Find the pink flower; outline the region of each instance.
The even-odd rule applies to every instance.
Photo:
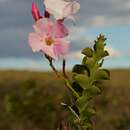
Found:
[[[57,36],[62,38],[63,37],[67,36],[69,33],[67,28],[65,27],[63,22],[65,21],[63,20],[58,20],[55,22],[54,31],[55,29],[56,38]]]
[[[35,21],[40,20],[38,19],[42,18],[40,14],[39,10],[36,4],[33,2],[32,5],[32,15]]]
[[[66,36],[65,32],[59,33],[60,31],[58,30],[62,30],[62,28],[58,27],[57,23],[54,23],[47,18],[44,18],[39,20],[35,23],[37,24],[34,24],[33,29],[34,27],[35,32],[30,33],[29,36],[29,44],[34,52],[42,51],[43,52],[47,55],[53,58],[54,59],[58,59],[59,57],[59,56],[63,55],[67,52],[68,48],[68,43],[64,37]],[[63,28],[64,31],[64,26]]]
[[[44,4],[45,6],[47,11],[51,14],[57,19],[61,19],[68,18],[75,20],[74,19],[73,15],[78,12],[79,8],[80,10],[80,6],[79,2],[75,1],[77,0],[72,1],[58,0],[44,0]]]

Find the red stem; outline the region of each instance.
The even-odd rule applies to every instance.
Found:
[[[67,60],[63,59],[62,68],[63,75],[67,80],[68,78],[68,77],[66,73],[66,61]]]
[[[56,74],[57,78],[60,78],[60,74],[59,76],[58,72],[53,64],[52,60],[53,62],[53,59],[52,58],[45,54],[45,57],[48,59],[49,63],[50,66],[55,74]]]

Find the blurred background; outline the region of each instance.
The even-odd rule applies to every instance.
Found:
[[[60,103],[63,99],[63,95],[65,94],[65,90],[60,81],[54,78],[50,78],[51,73],[46,59],[41,54],[33,53],[28,44],[28,34],[32,31],[33,19],[31,15],[31,6],[32,0],[0,0],[0,101],[0,129],[3,130],[21,129],[22,127],[26,128],[26,120],[27,120],[36,125],[42,124],[42,129],[54,130],[59,120],[65,118],[66,114],[60,111]],[[130,94],[129,96],[130,88],[130,0],[80,0],[81,5],[81,9],[76,16],[76,24],[74,25],[72,21],[66,21],[66,26],[69,28],[70,34],[69,38],[71,42],[70,45],[70,50],[66,56],[67,62],[67,69],[70,71],[74,64],[80,63],[82,57],[80,53],[81,49],[88,46],[93,46],[93,42],[100,33],[105,35],[107,39],[107,49],[111,55],[104,61],[104,68],[107,68],[111,70],[111,77],[110,81],[104,82],[104,89],[103,94],[96,99],[97,116],[93,120],[95,130],[130,130]],[[6,113],[5,107],[14,112],[15,117],[8,116]],[[42,14],[44,8],[42,4],[42,0],[35,0],[41,10]],[[31,96],[25,98],[27,90],[33,91]],[[60,69],[61,61],[56,61],[57,68]],[[19,106],[27,100],[29,101],[29,105]],[[20,102],[17,107],[12,105],[13,102]],[[35,93],[37,96],[37,92],[42,98],[35,98]],[[39,111],[39,116],[36,120],[36,115]],[[44,91],[37,91],[37,88]],[[42,107],[38,106],[42,103]],[[13,100],[11,99],[13,94]],[[34,109],[27,109],[32,108]]]

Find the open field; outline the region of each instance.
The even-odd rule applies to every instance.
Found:
[[[19,93],[21,87],[24,86],[31,86],[38,87],[43,90],[42,93],[43,95],[42,100],[44,111],[42,117],[43,126],[44,130],[54,130],[58,120],[65,118],[66,114],[61,111],[60,108],[60,103],[63,99],[63,97],[65,93],[65,89],[63,85],[62,86],[62,82],[55,78],[54,79],[55,75],[51,73],[45,72],[37,72],[17,71],[0,71],[0,114],[1,112],[0,119],[0,130],[15,130],[16,126],[18,127],[14,121],[14,119],[9,118],[3,114],[5,110],[4,106],[5,96],[6,96],[13,93]],[[97,113],[93,120],[94,124],[94,130],[130,130],[130,70],[111,70],[111,79],[110,81],[106,81],[102,84],[104,84],[104,89],[102,95],[96,98],[95,101],[96,105]],[[34,101],[36,100],[35,104],[34,105],[34,109],[37,102],[36,98]],[[19,118],[21,118],[20,115]],[[31,111],[33,110],[32,108]]]

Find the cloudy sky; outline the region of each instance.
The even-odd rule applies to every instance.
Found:
[[[72,63],[72,62],[80,60],[81,56],[80,55],[80,50],[85,47],[93,45],[93,41],[99,33],[105,34],[107,38],[107,49],[109,50],[111,57],[106,60],[105,65],[106,67],[117,68],[130,68],[130,0],[80,0],[81,6],[81,10],[76,16],[76,26],[70,21],[65,22],[69,28],[70,32],[71,47],[71,51],[67,57],[68,61]],[[9,67],[16,68],[28,67],[26,68],[34,67],[38,68],[45,64],[42,63],[42,58],[39,54],[33,54],[28,44],[28,33],[32,31],[33,20],[31,16],[31,6],[32,0],[0,0],[0,68]],[[43,7],[42,4],[42,0],[35,0],[39,6],[42,12]],[[73,61],[69,60],[73,57]],[[45,62],[44,58],[43,62]]]

